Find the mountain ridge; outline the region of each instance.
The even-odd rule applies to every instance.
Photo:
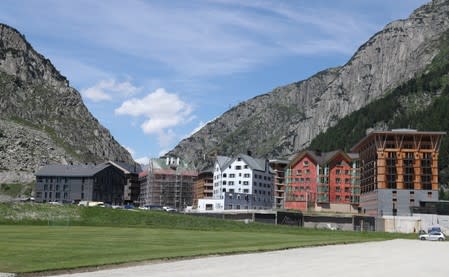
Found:
[[[0,150],[0,183],[19,182],[30,182],[33,178],[33,172],[41,166],[48,163],[78,163],[101,162],[105,160],[119,160],[134,164],[131,156],[98,121],[89,111],[83,102],[80,93],[69,85],[68,79],[59,72],[48,59],[36,51],[23,35],[13,28],[5,24],[0,24]]]
[[[427,66],[438,52],[437,45],[440,36],[449,29],[448,15],[449,9],[449,1],[435,0],[415,10],[408,18],[391,22],[365,42],[344,65],[322,71],[302,81],[276,88],[269,92],[240,103],[209,123],[196,133],[180,142],[168,155],[180,156],[189,161],[197,161],[197,166],[201,168],[207,166],[216,154],[233,155],[250,149],[256,156],[266,156],[284,158],[307,147],[313,138],[338,122],[343,117],[361,108],[367,104],[383,96],[400,84],[412,78]]]

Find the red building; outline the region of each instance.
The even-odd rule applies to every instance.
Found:
[[[287,186],[286,191],[286,197],[284,207],[287,209],[297,209],[301,210],[316,209],[323,209],[339,211],[349,211],[358,205],[360,192],[359,175],[358,154],[348,154],[340,150],[330,152],[324,153],[316,151],[304,151],[298,154],[287,166],[286,175]],[[344,209],[341,204],[345,205],[349,208]],[[333,204],[340,204],[339,206]]]

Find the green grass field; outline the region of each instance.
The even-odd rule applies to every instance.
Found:
[[[255,251],[269,250],[342,243],[350,243],[407,237],[403,235],[379,233],[362,233],[308,229],[252,223],[250,224],[184,215],[158,212],[117,210],[98,208],[82,208],[73,206],[23,205],[0,205],[0,272],[31,272],[73,268],[148,260]]]

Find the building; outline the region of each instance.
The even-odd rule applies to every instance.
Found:
[[[151,159],[148,168],[147,182],[142,184],[140,195],[140,205],[151,205],[166,206],[180,210],[193,205],[193,197],[194,193],[193,189],[193,185],[198,175],[198,171],[178,158],[170,157],[155,159]]]
[[[438,153],[442,137],[446,132],[425,132],[407,129],[397,129],[390,131],[375,131],[370,133],[353,147],[352,151],[359,153],[361,162],[361,189],[360,206],[363,213],[374,216],[393,215],[410,215],[411,208],[418,206],[421,201],[438,201]]]
[[[357,154],[348,154],[343,151],[339,150],[324,153],[309,150],[298,153],[287,166],[286,175],[286,194],[284,207],[287,209],[308,210],[312,209],[318,211],[325,210],[337,212],[356,212],[359,201],[359,195],[360,191],[359,182],[359,162]]]
[[[140,186],[139,175],[142,171],[140,165],[136,164],[131,165],[123,162],[113,161],[109,161],[110,164],[119,169],[123,172],[126,182],[124,189],[123,203],[128,204],[139,204]]]
[[[132,201],[136,194],[135,190],[134,181],[130,180],[135,175],[134,171],[138,171],[138,168],[133,166],[134,169],[132,173],[125,168],[131,168],[131,166],[116,162],[109,161],[98,165],[89,164],[87,165],[48,165],[43,167],[35,173],[36,178],[35,197],[36,202],[49,202],[76,203],[80,201],[99,201],[107,203],[120,205],[126,202]]]
[[[270,160],[269,163],[274,172],[274,184],[273,191],[274,197],[273,208],[278,209],[283,209],[284,207],[285,195],[285,171],[288,164],[288,161],[282,160]]]
[[[193,208],[197,208],[198,206],[198,199],[212,199],[213,197],[213,168],[210,168],[210,169],[202,171],[198,174],[198,177],[194,185],[194,191]]]
[[[271,209],[273,205],[273,188],[274,176],[269,164],[268,160],[254,158],[248,155],[240,154],[233,158],[222,156],[218,156],[214,166],[213,179],[213,199],[199,199],[198,204],[198,210],[212,210]]]

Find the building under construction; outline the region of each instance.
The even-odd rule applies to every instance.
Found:
[[[166,157],[167,158],[154,159],[150,160],[148,169],[147,182],[141,185],[140,204],[143,205],[152,205],[165,206],[182,210],[188,206],[192,206],[193,202],[193,185],[199,173],[192,167],[178,158]]]
[[[390,131],[374,131],[369,134],[353,147],[352,151],[359,153],[362,164],[361,179],[361,190],[360,205],[363,212],[369,215],[377,216],[390,215],[410,215],[411,208],[419,206],[421,201],[438,201],[438,161],[439,149],[444,132],[426,132],[408,129],[397,129]]]

